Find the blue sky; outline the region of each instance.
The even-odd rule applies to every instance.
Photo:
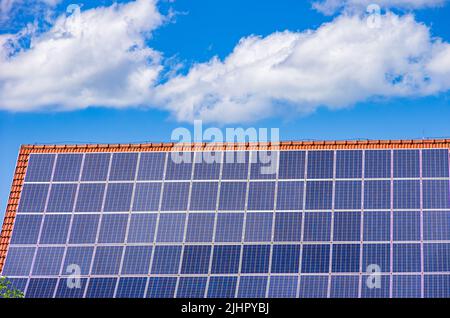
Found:
[[[319,139],[385,139],[439,137],[450,137],[449,66],[438,66],[450,60],[447,48],[450,37],[450,6],[439,0],[439,7],[421,8],[416,6],[388,8],[400,19],[398,38],[417,33],[417,37],[398,45],[396,38],[385,42],[386,34],[395,33],[388,30],[373,31],[381,33],[362,47],[358,44],[364,40],[348,40],[352,35],[336,37],[347,25],[364,23],[364,14],[349,1],[342,1],[344,9],[339,9],[330,15],[314,10],[310,1],[281,0],[273,1],[239,0],[191,1],[161,1],[155,5],[159,14],[136,16],[136,33],[130,34],[112,30],[92,34],[98,37],[126,37],[122,42],[136,43],[136,52],[143,53],[130,62],[129,50],[118,55],[119,62],[128,61],[116,68],[100,46],[108,46],[110,42],[101,42],[92,48],[101,58],[92,64],[105,63],[101,70],[89,64],[89,46],[83,42],[76,43],[77,52],[64,52],[74,60],[48,61],[48,72],[26,67],[40,58],[32,50],[43,52],[47,38],[55,35],[50,31],[59,23],[55,18],[65,13],[69,3],[82,4],[80,16],[84,19],[86,12],[111,5],[113,1],[53,1],[46,1],[35,7],[25,7],[24,1],[17,1],[0,20],[0,44],[8,43],[1,38],[17,39],[15,54],[0,59],[0,168],[0,216],[5,209],[20,144],[49,143],[103,143],[168,141],[173,129],[180,126],[191,127],[193,117],[180,106],[193,95],[199,97],[186,106],[197,110],[193,116],[204,119],[206,126],[223,127],[279,127],[282,140]],[[345,82],[350,73],[342,71],[345,67],[330,70],[327,61],[310,65],[318,69],[307,73],[308,66],[301,63],[307,49],[303,37],[310,37],[310,46],[318,38],[324,46],[316,52],[330,52],[344,40],[343,47],[355,46],[354,51],[363,49],[374,62],[360,65],[362,75]],[[288,85],[287,92],[279,92],[278,84],[271,81],[248,86],[249,81],[258,82],[272,73],[265,73],[268,60],[264,57],[262,65],[248,69],[231,61],[234,50],[240,50],[236,58],[251,58],[276,46],[285,48],[276,51],[287,70],[280,79],[281,86]],[[140,74],[145,63],[151,64],[137,83],[147,83],[153,89],[118,88],[113,81],[126,76]],[[390,83],[380,83],[377,74],[384,72],[385,65],[399,73]],[[408,58],[417,60],[413,66],[404,64],[397,55],[384,59],[379,58],[391,52],[403,52]],[[77,80],[66,85],[57,72],[73,73]],[[26,35],[17,35],[29,22],[37,22],[36,27]],[[223,74],[212,79],[217,85],[205,86],[202,80],[217,72]],[[336,85],[343,94],[330,91],[321,96],[324,85]],[[98,12],[110,19],[120,19],[120,6],[112,13]],[[78,93],[90,86],[94,86],[87,99],[78,98]],[[343,66],[357,64],[365,53],[351,58]],[[246,95],[243,104],[236,105],[223,102],[242,98],[240,94]],[[331,35],[315,32],[328,22]],[[69,19],[63,26],[73,23],[73,38],[77,39],[77,24]],[[252,35],[261,36],[241,45],[239,41]],[[78,75],[88,69],[94,80]],[[364,68],[372,66],[377,70],[366,76]],[[298,83],[302,77],[311,78],[310,83]],[[388,17],[383,6],[383,18],[389,23]],[[27,84],[36,90],[21,90]],[[285,80],[294,72],[296,80]],[[411,21],[402,20],[408,15],[414,15]],[[302,93],[316,92],[304,99]],[[38,44],[30,49],[30,39]],[[105,25],[93,25],[92,31]],[[23,59],[15,66],[13,59]],[[214,97],[214,102],[206,102],[210,96]],[[87,18],[82,26],[93,21]],[[328,58],[319,54],[317,60]],[[293,50],[284,56],[286,48]],[[227,82],[226,88],[216,88]],[[152,35],[141,36],[144,31]],[[284,47],[287,40],[293,43]],[[142,93],[142,99],[134,98]],[[230,79],[229,73],[237,75]],[[313,35],[304,32],[309,29]]]

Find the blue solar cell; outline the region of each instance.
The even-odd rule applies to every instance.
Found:
[[[207,281],[207,277],[179,277],[179,283],[176,296],[178,298],[202,298],[204,297]]]
[[[300,281],[300,289],[299,298],[326,298],[328,289],[328,276],[301,276]]]
[[[232,277],[228,276],[224,277],[217,276],[215,277],[211,277],[209,281],[208,289],[208,293],[207,298],[234,298],[236,290],[237,281],[237,277]]]
[[[137,277],[123,277],[120,278],[116,295],[117,298],[143,298],[145,292],[145,288],[147,283],[147,278]]]
[[[148,212],[153,211],[159,211],[159,206],[161,190],[161,183],[137,183],[135,190],[133,206],[132,211],[144,211]]]
[[[152,246],[126,246],[125,252],[121,274],[123,275],[148,274],[149,272],[150,263],[152,252]]]
[[[448,149],[423,149],[422,152],[422,173],[424,178],[435,177],[449,177],[449,153]]]
[[[30,279],[27,290],[26,294],[26,298],[50,298],[53,296],[57,282],[57,278],[33,278],[35,279]]]
[[[151,271],[152,274],[177,274],[179,269],[180,260],[182,248],[181,246],[156,246],[153,257],[153,261]]]
[[[158,230],[156,240],[158,242],[183,242],[183,237],[185,225],[186,215],[182,213],[177,213],[175,214],[164,214],[160,215],[158,226]]]
[[[361,209],[362,205],[361,200],[361,189],[362,183],[359,181],[337,181],[335,184],[335,209]]]
[[[291,242],[296,241],[301,241],[301,230],[302,214],[295,212],[279,212],[276,213],[274,233],[274,241],[282,242],[285,241]]]
[[[157,219],[157,214],[132,214],[131,216],[128,234],[127,243],[150,243],[154,241],[155,232]]]
[[[450,195],[449,180],[423,180],[423,207],[427,209],[431,208],[448,209],[450,208]]]
[[[271,273],[298,273],[299,269],[300,251],[300,245],[274,245],[272,253],[272,260]]]
[[[333,241],[360,241],[361,239],[360,235],[361,229],[361,212],[335,212],[334,215],[334,220]]]
[[[391,185],[390,181],[368,181],[366,180],[364,184],[364,209],[390,209],[391,201]]]
[[[361,296],[363,298],[389,298],[390,288],[390,276],[386,275],[364,276],[362,277]]]
[[[215,211],[216,209],[217,198],[218,184],[217,182],[193,182],[192,185],[190,205],[190,211]]]
[[[239,281],[238,296],[240,298],[264,298],[266,294],[267,282],[267,277],[261,276],[241,276]]]
[[[424,298],[450,298],[450,275],[446,274],[447,275],[425,275],[424,280]]]
[[[219,245],[214,246],[211,273],[216,274],[221,274],[238,273],[239,267],[239,263],[241,251],[241,245],[224,245],[226,246]]]
[[[244,213],[219,213],[217,217],[216,231],[215,236],[215,242],[242,242],[242,236]]]
[[[137,179],[140,180],[163,180],[164,169],[166,157],[166,153],[160,153],[154,152],[156,153],[141,153],[139,165],[139,169]]]
[[[189,193],[190,183],[185,182],[175,183],[164,183],[164,190],[161,209],[163,211],[186,211],[187,209]]]
[[[393,298],[421,298],[421,275],[394,275],[392,284],[393,288]]]
[[[32,272],[32,276],[42,276],[59,275],[62,261],[64,253],[64,247],[41,247],[37,249],[37,253]]]
[[[54,163],[55,159],[55,155],[51,154],[31,154],[29,158],[25,179],[26,182],[48,182],[51,180]]]
[[[8,250],[8,254],[7,255],[5,264],[2,271],[2,275],[7,276],[28,276],[30,272],[35,252],[35,247],[15,247],[11,246]]]
[[[185,246],[183,256],[182,266],[181,269],[181,273],[186,274],[203,274],[208,273],[208,270],[211,253],[211,246],[202,245],[196,246]]]
[[[107,192],[105,201],[104,210],[106,212],[126,212],[130,210],[131,201],[133,189],[133,183],[110,183],[107,188]]]
[[[317,181],[313,182],[307,182],[306,189],[306,210],[331,210],[332,206],[332,201],[333,183],[330,181]]]
[[[110,163],[111,154],[107,153],[97,153],[93,154],[86,154],[85,156],[81,181],[106,181],[108,174],[109,167]]]
[[[185,153],[173,152],[169,152],[167,160],[167,165],[165,179],[168,180],[189,180],[191,179],[193,163],[193,153],[183,152]]]
[[[62,278],[59,282],[56,294],[56,298],[82,298],[87,284],[87,278],[79,278],[79,282],[78,286],[75,282],[72,281],[75,279],[69,278]],[[69,280],[72,283],[68,284]]]
[[[278,182],[277,197],[277,210],[294,210],[298,211],[303,209],[303,200],[304,190],[303,192],[304,183],[296,181],[290,182],[283,182]]]
[[[102,217],[99,236],[98,241],[100,243],[123,243],[125,240],[126,231],[128,219],[128,214],[106,214]]]
[[[17,215],[14,224],[13,232],[11,240],[11,244],[36,244],[38,240],[39,233],[42,221],[42,216],[38,215]]]
[[[307,242],[322,241],[330,241],[331,227],[331,212],[305,212],[304,229],[303,240]]]
[[[276,179],[277,174],[278,152],[268,151],[254,151],[251,156],[250,175],[250,179],[256,180],[257,179]]]
[[[272,229],[273,213],[247,213],[247,218],[245,230],[245,235],[244,242],[270,242],[272,235]]]
[[[393,251],[393,268],[394,272],[408,272],[412,273],[415,272],[420,272],[421,270],[420,244],[394,244]]]
[[[375,265],[379,267],[379,271],[383,273],[390,273],[390,244],[364,244],[363,247],[362,272],[368,272],[371,268],[368,266]]]
[[[72,274],[88,275],[90,269],[94,247],[92,246],[87,247],[85,246],[77,246],[75,247],[68,247],[66,253],[64,261],[64,266],[62,270],[62,275],[74,275]]]
[[[245,180],[248,178],[249,162],[249,152],[233,152],[227,151],[225,153],[223,167],[222,176],[222,180]]]
[[[450,264],[448,261],[450,258],[450,244],[446,243],[427,243],[423,245],[424,263],[424,272],[450,272]]]
[[[395,212],[393,222],[394,230],[393,228],[394,234],[394,241],[420,241],[420,212]]]
[[[222,182],[221,185],[219,204],[219,210],[232,211],[243,211],[245,208],[245,201],[247,190],[247,182]]]
[[[417,178],[420,177],[420,154],[418,150],[393,150],[394,158],[394,178],[409,178],[413,177]]]
[[[138,153],[114,153],[112,159],[110,171],[109,180],[116,181],[131,181],[135,179],[136,173],[136,169],[138,157]]]
[[[420,181],[406,180],[394,180],[394,209],[420,209]]]
[[[59,154],[56,161],[55,170],[53,178],[53,181],[78,181],[80,177],[80,173],[83,156],[82,154]]]
[[[52,184],[50,191],[49,199],[47,207],[47,212],[72,212],[74,204],[75,196],[77,188],[77,184]]]
[[[245,245],[243,249],[242,263],[241,270],[242,273],[267,273],[269,268],[270,256],[270,245]]]
[[[120,261],[122,257],[123,247],[119,246],[100,246],[96,248],[95,254],[94,261],[91,274],[96,275],[115,275],[119,274]]]
[[[219,152],[212,151],[210,152],[196,153],[194,169],[194,180],[219,180],[220,174],[221,165],[223,153]]]
[[[329,179],[333,178],[333,173],[334,151],[308,151],[307,178],[310,179]]]
[[[273,210],[274,206],[275,182],[250,182],[249,186],[248,203],[247,210]]]
[[[447,211],[443,212],[433,211],[430,212],[426,211],[423,214],[423,236],[424,240],[450,240],[450,213]]]
[[[79,191],[76,205],[75,212],[100,212],[102,208],[104,194],[105,188],[105,184],[80,184]]]
[[[45,217],[43,226],[40,238],[40,244],[65,244],[67,239],[68,233],[71,217],[70,215],[46,215]]]
[[[390,241],[390,212],[364,212],[364,228],[363,233],[364,237],[364,241]]]
[[[282,180],[285,179],[304,179],[305,175],[305,163],[306,151],[280,151],[279,168],[279,174],[278,178]]]
[[[334,244],[332,252],[332,271],[337,273],[350,272],[359,272],[360,258],[360,244]]]
[[[331,285],[330,298],[358,298],[358,292],[359,276],[332,276],[331,281]]]
[[[114,296],[115,286],[116,288],[117,279],[115,278],[91,278],[89,281],[86,294],[86,297],[91,298],[111,298]]]
[[[214,224],[215,218],[215,213],[190,213],[189,216],[186,235],[186,242],[211,242],[213,237]]]
[[[268,297],[273,298],[295,298],[297,289],[298,281],[298,277],[294,276],[270,276],[269,291]]]
[[[74,215],[72,223],[71,231],[69,241],[70,244],[80,244],[95,243],[98,228],[99,220],[99,215],[85,214],[87,215]]]
[[[18,212],[44,212],[49,186],[48,184],[25,184],[22,189],[19,206],[18,208]]]
[[[336,178],[362,178],[362,151],[358,150],[347,150],[343,151],[336,151]]]
[[[147,291],[147,298],[173,298],[174,296],[177,281],[177,277],[150,277],[149,279]]]
[[[364,178],[391,178],[391,150],[365,150],[365,167]]]

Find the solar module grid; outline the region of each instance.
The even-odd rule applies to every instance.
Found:
[[[436,159],[426,159],[438,168],[422,168],[425,150],[401,151],[389,150],[391,170],[389,174],[374,174],[368,160],[376,150],[329,151],[310,150],[297,152],[304,169],[291,178],[288,172],[278,173],[271,182],[263,178],[252,179],[252,165],[246,165],[247,177],[240,180],[223,178],[224,163],[219,171],[217,191],[193,201],[196,163],[187,180],[184,167],[178,180],[171,171],[170,181],[165,178],[167,167],[161,179],[161,193],[150,200],[154,208],[158,202],[158,209],[149,208],[134,210],[133,206],[138,202],[138,186],[153,184],[153,179],[139,183],[139,157],[134,165],[127,165],[134,175],[123,180],[112,180],[108,172],[104,181],[83,179],[83,167],[77,180],[64,181],[54,180],[55,163],[61,154],[46,156],[45,160],[53,163],[53,177],[45,181],[26,181],[17,217],[40,216],[39,241],[44,240],[29,256],[31,264],[17,275],[7,274],[12,267],[8,258],[3,272],[17,280],[27,276],[26,297],[37,297],[39,288],[43,288],[42,295],[69,295],[69,291],[59,291],[65,280],[51,275],[33,275],[34,270],[42,271],[38,255],[53,255],[44,258],[51,261],[45,270],[53,272],[62,270],[64,262],[57,254],[62,249],[66,259],[71,248],[93,248],[92,265],[91,275],[83,276],[84,296],[149,297],[169,296],[208,297],[251,295],[262,295],[270,297],[307,297],[311,295],[335,297],[387,297],[408,294],[400,291],[404,284],[412,295],[420,288],[420,296],[436,295],[423,290],[445,282],[446,268],[424,264],[446,263],[446,242],[420,241],[432,235],[434,223],[423,220],[448,214],[448,176],[441,167],[448,167],[448,150],[446,163],[436,164]],[[75,219],[82,216],[97,216],[99,220],[93,241],[74,247],[66,234],[68,242],[46,243],[46,237],[52,237],[52,226],[42,226],[52,221],[50,217],[68,215],[64,210],[70,210],[70,230],[76,229]],[[364,268],[370,258],[381,264],[383,288],[375,292],[367,290],[362,283],[366,278]],[[75,200],[59,211],[49,208],[51,191],[60,186],[75,186]],[[221,255],[219,247],[235,249],[234,256],[239,253],[239,260],[222,269],[220,274],[213,265]],[[127,261],[136,255],[146,255],[135,263],[149,268],[144,274],[127,274]],[[132,242],[136,248],[147,252],[127,254],[124,244],[135,235],[150,237],[146,242]],[[80,196],[82,187],[102,184],[105,188],[95,196]],[[223,194],[232,192],[237,184],[242,184],[239,196],[231,199],[240,202],[241,206],[231,206]],[[299,196],[290,200],[291,194],[283,194],[283,183],[302,184],[298,189]],[[155,217],[154,223],[131,229],[132,220],[139,216]],[[181,251],[170,258],[157,258],[156,248],[177,248]],[[27,204],[26,187],[49,186]],[[178,266],[179,279],[165,272],[164,267],[171,262]],[[324,160],[308,176],[309,153],[314,160]],[[104,235],[111,233],[115,242],[103,241],[102,229],[108,224],[112,227]],[[367,215],[368,220],[390,232],[386,236],[365,223]],[[9,250],[31,248],[14,243],[16,229]],[[435,156],[431,150],[427,150],[426,158],[443,158],[442,150]],[[395,173],[395,160],[403,162],[401,172]],[[439,233],[443,236],[450,230],[440,223]],[[150,269],[159,262],[160,273],[156,274]],[[190,210],[194,201],[199,202],[198,210]],[[260,276],[266,280],[266,284],[255,284]],[[276,227],[282,216],[289,220]],[[217,247],[203,244],[222,241]],[[233,228],[237,219],[235,234],[226,230]],[[300,230],[296,232],[292,222],[297,222]],[[413,284],[415,276],[420,278],[420,284]],[[94,154],[82,154],[84,161]],[[419,176],[416,172],[417,161],[419,157]],[[390,196],[384,200],[388,185]],[[207,202],[211,197],[216,198],[212,204]],[[426,195],[427,181],[431,189]],[[434,275],[442,280],[427,278]],[[108,168],[111,172],[112,154]],[[382,201],[379,207],[372,202]],[[281,151],[280,164],[285,155]],[[287,190],[295,193],[295,186]],[[98,203],[90,205],[90,198]],[[86,209],[77,209],[81,205],[86,205]],[[387,262],[388,249],[391,262]],[[333,166],[330,174],[330,157]],[[153,240],[147,231],[154,233]],[[365,178],[366,173],[374,178]],[[113,275],[104,278],[98,275]],[[144,155],[140,153],[130,159]],[[31,253],[18,257],[22,259]]]

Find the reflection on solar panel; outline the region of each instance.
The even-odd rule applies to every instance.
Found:
[[[173,160],[171,146],[153,145],[54,147],[23,146],[21,153],[1,237],[0,271],[29,297],[313,297],[450,297],[450,214],[449,141],[415,142],[397,142],[321,143],[283,143],[270,153],[271,162],[255,160],[266,147],[255,145],[242,146],[232,157],[240,153],[242,161],[229,162],[223,149],[218,148],[218,162],[206,163],[200,159],[204,149],[183,149],[187,162],[179,163]],[[273,162],[275,169],[267,174],[262,171]]]

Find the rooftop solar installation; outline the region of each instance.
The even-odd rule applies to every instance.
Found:
[[[276,298],[347,298],[450,297],[450,195],[449,158],[450,140],[426,141],[296,142],[284,142],[280,144],[234,144],[232,148],[221,146],[187,145],[181,150],[170,144],[49,146],[22,146],[0,240],[0,270],[26,297],[127,298]],[[215,162],[205,162],[203,155],[212,149],[215,153]],[[174,159],[174,152],[185,158],[181,163]]]

